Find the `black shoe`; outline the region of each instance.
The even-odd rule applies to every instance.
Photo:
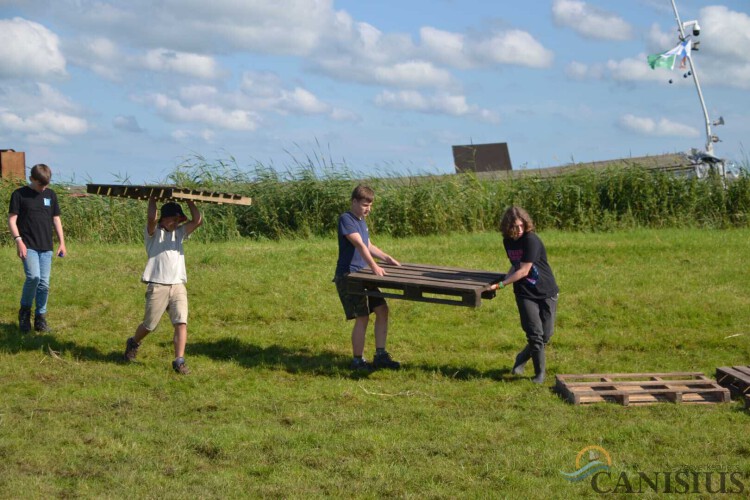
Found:
[[[353,358],[350,365],[350,369],[356,371],[372,371],[373,367],[366,359],[362,358]]]
[[[46,321],[46,316],[43,314],[35,314],[34,321],[34,328],[36,332],[49,332],[50,329]]]
[[[373,367],[377,369],[389,369],[396,370],[400,369],[400,363],[392,359],[390,355],[386,350],[381,353],[376,353],[373,359]]]
[[[126,342],[126,349],[123,357],[125,361],[130,362],[135,361],[140,345],[139,343],[135,341],[133,337],[129,337]]]
[[[18,316],[19,326],[20,331],[24,333],[31,331],[31,307],[25,307],[21,306],[19,310]]]
[[[186,365],[184,360],[179,362],[177,361],[179,360],[175,360],[172,362],[172,366],[175,372],[182,375],[188,375],[190,372]]]

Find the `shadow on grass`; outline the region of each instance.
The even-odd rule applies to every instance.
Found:
[[[350,372],[349,367],[350,357],[329,351],[317,352],[312,352],[304,347],[295,349],[277,345],[262,347],[233,338],[224,338],[210,342],[189,343],[187,350],[192,355],[203,355],[215,360],[233,361],[246,368],[262,367],[282,369],[290,373],[309,373],[327,376],[349,376],[353,378],[364,378],[368,376],[369,372]]]
[[[28,333],[21,333],[16,323],[0,323],[0,350],[12,354],[28,351],[42,351],[47,353],[51,350],[56,352],[69,354],[78,359],[106,362],[119,362],[122,358],[122,351],[115,351],[104,353],[93,347],[79,345],[73,342],[65,340],[57,336],[53,332],[41,333],[32,331]]]
[[[215,341],[190,343],[188,347],[189,354],[206,356],[215,360],[233,361],[246,368],[262,367],[274,369],[282,369],[290,373],[308,373],[326,376],[364,378],[369,376],[370,372],[353,372],[349,370],[350,356],[328,351],[312,352],[304,347],[295,349],[277,345],[262,347],[233,338],[224,338]],[[438,373],[445,377],[460,380],[468,380],[480,378],[486,378],[499,381],[520,381],[526,379],[511,374],[509,369],[505,368],[482,371],[471,368],[445,365],[415,364],[405,364],[404,370],[421,370],[432,373]]]

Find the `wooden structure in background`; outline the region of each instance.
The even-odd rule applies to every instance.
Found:
[[[369,268],[347,275],[347,290],[352,294],[408,300],[441,304],[474,307],[481,306],[481,298],[488,299],[495,297],[495,290],[491,290],[491,286],[501,281],[506,275],[489,271],[473,270],[406,263],[399,266],[380,264],[387,274],[383,276],[376,276]]]
[[[146,200],[153,197],[159,200],[188,201],[204,202],[222,204],[251,205],[251,198],[234,194],[189,189],[171,186],[141,186],[121,185],[87,184],[87,193],[108,196]]]
[[[21,179],[25,179],[25,152],[16,152],[11,149],[7,150],[0,150],[0,178],[7,179],[16,178]]]
[[[491,144],[461,145],[456,145],[452,146],[455,167],[457,173],[473,172],[512,171],[512,166],[507,143],[489,143]]]
[[[750,396],[750,366],[733,366],[731,367],[718,367],[716,370],[716,380],[720,385],[729,389],[733,395],[740,397],[745,397]]]
[[[666,373],[624,373],[602,374],[557,375],[555,389],[560,394],[569,402],[576,405],[603,402],[615,402],[625,406],[632,405],[645,405],[663,402],[701,404],[730,402],[730,391],[699,372],[668,372]]]

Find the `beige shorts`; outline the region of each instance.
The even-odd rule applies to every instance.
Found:
[[[173,325],[184,323],[187,324],[188,314],[188,308],[187,291],[184,284],[166,285],[154,283],[148,283],[145,296],[146,300],[145,313],[143,322],[143,326],[149,331],[155,330],[162,316],[165,312],[169,312],[170,319]]]

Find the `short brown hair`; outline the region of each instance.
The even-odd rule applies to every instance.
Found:
[[[45,186],[49,184],[51,180],[52,174],[51,169],[45,164],[38,164],[33,166],[30,173],[30,177],[38,182],[42,185]]]
[[[528,213],[523,208],[515,206],[511,206],[504,214],[500,224],[501,231],[504,237],[512,238],[518,234],[514,224],[516,220],[521,220],[524,225],[524,232],[533,232],[535,228],[534,222]]]
[[[352,200],[358,200],[365,201],[371,203],[374,201],[374,191],[370,187],[360,184],[353,191],[351,197]]]

